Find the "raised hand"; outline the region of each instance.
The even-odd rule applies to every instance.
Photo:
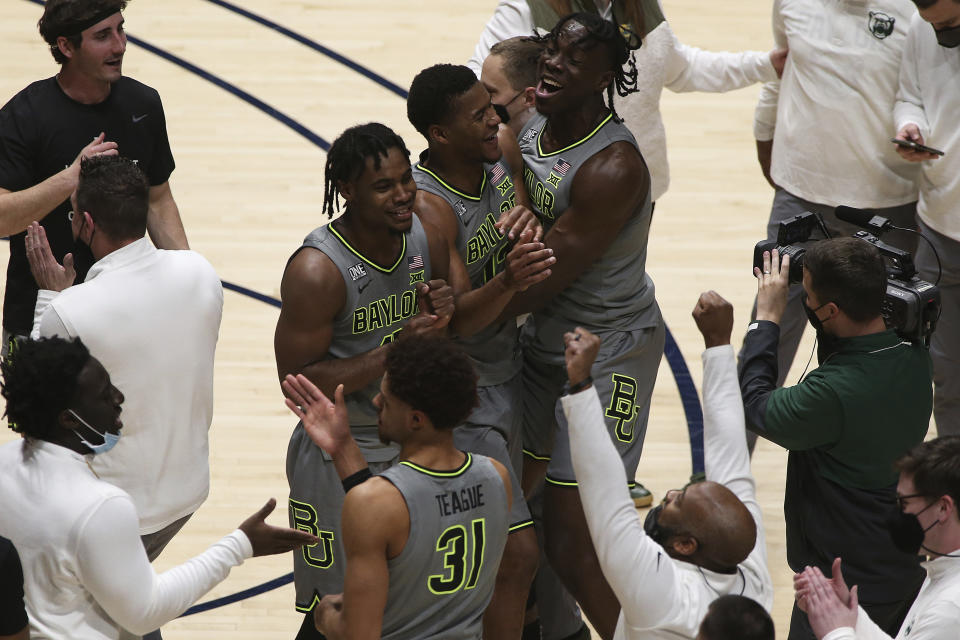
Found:
[[[287,375],[281,384],[286,395],[285,402],[287,406],[301,421],[305,430],[315,444],[335,458],[342,448],[352,437],[350,430],[342,383],[335,390],[335,403],[330,401],[317,386],[300,373],[298,376]]]
[[[778,250],[774,248],[772,252],[765,251],[763,255],[763,269],[754,268],[754,274],[758,281],[757,308],[756,319],[772,321],[779,324],[786,307],[789,286],[790,256],[785,255],[780,258]]]
[[[730,344],[734,320],[733,309],[731,304],[714,291],[709,291],[701,294],[692,314],[697,326],[704,338],[706,348]]]
[[[40,289],[50,290],[59,292],[73,285],[76,278],[72,253],[65,254],[63,265],[58,263],[52,252],[43,226],[34,220],[27,229],[27,235],[25,239],[26,252],[32,275]]]

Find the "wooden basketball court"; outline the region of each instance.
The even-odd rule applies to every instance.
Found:
[[[407,121],[404,102],[396,91],[370,78],[375,74],[405,89],[417,71],[436,62],[465,62],[496,3],[491,0],[425,2],[421,0],[235,0],[239,6],[323,46],[314,48],[214,0],[136,0],[126,12],[129,41],[123,72],[156,88],[163,99],[177,168],[170,181],[193,249],[205,254],[225,281],[277,299],[284,262],[308,232],[322,223],[324,146],[350,125],[376,120],[395,128],[416,152],[425,144]],[[662,311],[699,388],[702,342],[689,314],[701,290],[715,289],[736,305],[738,345],[756,288],[750,270],[753,244],[763,236],[773,192],[763,179],[755,158],[751,124],[759,86],[728,94],[663,94],[662,109],[668,133],[672,180],[670,191],[657,204],[647,260]],[[231,530],[273,495],[282,506],[270,521],[286,523],[285,451],[295,420],[283,405],[271,346],[278,308],[235,291],[227,291],[217,357],[215,411],[211,435],[212,488],[209,498],[156,564],[158,571],[183,561]],[[770,49],[770,3],[755,0],[709,3],[692,0],[664,0],[665,14],[682,42],[713,50]],[[293,587],[288,585],[241,602],[182,619],[163,627],[170,640],[292,638],[302,619],[293,609]],[[684,485],[691,471],[687,428],[677,386],[666,363],[660,370],[639,477],[660,499],[667,489]],[[0,5],[0,104],[32,81],[55,74],[56,66],[35,29],[42,8],[32,0],[4,0]],[[792,575],[785,563],[782,503],[786,454],[761,441],[754,458],[776,592],[774,615],[779,637],[785,638],[792,601]],[[289,556],[249,560],[203,600],[231,594],[291,572]],[[795,382],[812,348],[808,334],[789,380]],[[329,50],[373,72],[369,75],[329,55]],[[0,443],[15,436],[3,429]]]

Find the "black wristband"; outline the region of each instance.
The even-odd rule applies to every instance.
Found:
[[[564,395],[568,395],[577,393],[583,390],[592,385],[593,381],[592,376],[588,375],[587,377],[578,383],[573,385],[567,384]]]
[[[343,479],[342,484],[345,494],[353,488],[369,479],[373,475],[368,466]]]

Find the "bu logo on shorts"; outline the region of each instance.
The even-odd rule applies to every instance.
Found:
[[[893,33],[895,21],[895,18],[883,12],[869,11],[868,27],[873,36],[879,39],[884,39]]]

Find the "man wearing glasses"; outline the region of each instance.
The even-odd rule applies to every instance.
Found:
[[[898,461],[897,509],[892,513],[889,524],[891,538],[901,550],[908,553],[926,555],[929,559],[923,563],[927,576],[896,637],[914,640],[943,640],[956,637],[960,618],[960,479],[960,436],[945,436],[918,445]],[[858,605],[858,586],[848,589],[840,571],[841,559],[834,560],[832,579],[827,579],[818,569],[808,568],[794,578],[798,605],[805,610],[817,638],[821,640],[881,640],[890,638]]]

